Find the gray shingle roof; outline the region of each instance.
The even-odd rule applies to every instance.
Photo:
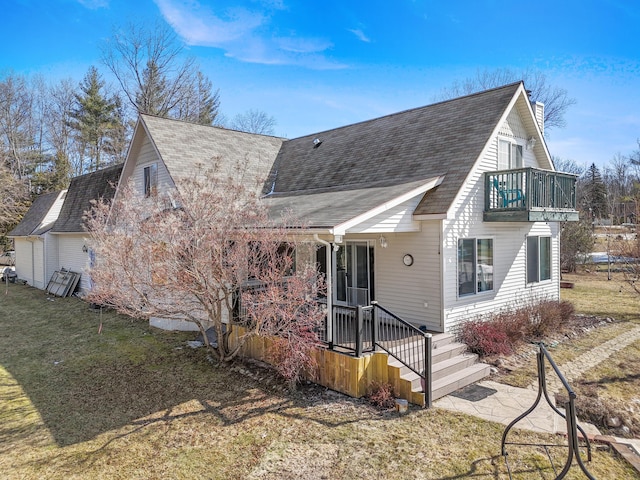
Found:
[[[253,134],[217,127],[207,126],[142,114],[140,118],[144,123],[156,148],[174,180],[191,176],[198,171],[198,165],[212,168],[214,159],[218,158],[231,168],[242,167],[249,180],[263,182],[267,176],[284,139],[270,136]]]
[[[51,228],[51,224],[43,226],[39,228],[42,222],[60,194],[60,191],[40,195],[35,198],[31,206],[19,224],[13,230],[8,233],[8,236],[16,237],[42,234]]]
[[[331,228],[355,217],[425,184],[425,179],[412,182],[394,185],[368,188],[356,188],[348,190],[332,191],[325,191],[300,195],[284,196],[265,197],[271,217],[275,218],[286,212],[290,212],[295,219],[300,219],[306,228]]]
[[[422,202],[415,213],[426,214],[439,214],[446,213],[521,83],[514,84],[451,100],[287,141],[282,146],[263,191],[274,198],[305,194],[313,195],[319,192],[339,192],[397,185],[444,175],[443,183],[428,193],[428,201]],[[293,204],[302,200],[289,198]],[[318,146],[313,143],[316,137],[320,142]],[[326,207],[336,208],[335,204]]]
[[[94,172],[73,178],[71,181],[65,200],[58,218],[53,227],[51,232],[64,233],[77,233],[84,232],[83,221],[84,213],[91,208],[91,201],[101,199],[109,200],[113,197],[123,166],[119,164]]]

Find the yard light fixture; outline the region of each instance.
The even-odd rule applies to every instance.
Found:
[[[388,247],[388,243],[386,238],[384,236],[380,236],[379,241],[379,242],[381,248],[386,248]]]
[[[88,247],[85,245],[83,245],[82,250],[85,253],[89,252],[88,251]]]

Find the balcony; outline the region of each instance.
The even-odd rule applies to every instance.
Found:
[[[578,214],[576,207],[576,176],[571,174],[530,168],[485,173],[485,202],[483,220],[490,222],[545,222],[578,221]]]

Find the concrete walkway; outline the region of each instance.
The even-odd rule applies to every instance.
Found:
[[[434,406],[448,410],[460,412],[507,425],[533,405],[537,396],[538,381],[526,388],[514,387],[491,381],[482,381],[435,401]],[[613,354],[640,339],[640,326],[632,330],[610,340],[569,362],[558,367],[569,383],[576,380],[585,372],[606,360]],[[543,396],[537,408],[528,416],[517,423],[515,427],[549,434],[566,433],[566,421],[550,408]],[[547,374],[547,384],[549,396],[553,401],[554,394],[564,388],[555,374]],[[616,442],[629,446],[640,459],[640,440],[634,440],[615,438]],[[588,435],[601,435],[596,427],[585,422],[578,422]]]

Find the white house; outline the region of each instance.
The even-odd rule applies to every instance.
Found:
[[[435,333],[455,332],[463,320],[531,300],[559,298],[559,222],[577,220],[574,176],[556,172],[543,135],[543,104],[531,104],[522,82],[290,140],[192,124],[145,115],[140,115],[119,184],[133,179],[141,195],[172,190],[178,177],[190,175],[200,166],[219,160],[232,167],[241,163],[248,182],[265,178],[262,192],[273,216],[292,209],[304,226],[303,239],[318,245],[315,258],[304,258],[301,251],[297,262],[314,261],[329,281],[328,308],[334,321],[337,315],[355,318],[347,309],[377,303],[402,322]],[[469,372],[465,381],[451,377],[438,392],[438,396],[486,374],[486,368],[470,365],[466,357],[459,368]],[[184,327],[152,318],[152,324],[165,328]],[[414,373],[424,369],[423,359],[413,366],[401,359]],[[335,345],[334,330],[327,328],[327,344]]]
[[[15,265],[18,278],[37,288],[42,289],[46,288],[47,283],[53,273],[57,269],[58,261],[58,254],[57,237],[51,234],[51,230],[61,210],[67,190],[60,191],[41,195],[36,198],[18,226],[7,235],[14,240],[16,254]]]
[[[82,274],[78,288],[82,293],[90,290],[90,279],[87,271],[90,265],[90,253],[83,218],[86,211],[90,210],[92,200],[104,199],[108,200],[113,197],[123,165],[119,164],[94,172],[73,178],[71,182],[58,217],[50,232],[52,236],[56,237],[57,251],[57,263],[56,270],[63,268]]]
[[[274,212],[290,207],[320,239],[332,246],[331,259],[321,265],[331,265],[334,304],[358,305],[375,300],[409,322],[435,332],[455,331],[460,322],[484,313],[508,307],[527,300],[559,298],[559,220],[578,220],[575,208],[575,176],[556,173],[535,113],[544,107],[531,104],[522,82],[507,86],[283,142],[264,192]]]
[[[73,178],[70,183],[69,189],[38,196],[18,226],[7,235],[14,239],[16,254],[16,271],[18,278],[37,288],[45,289],[54,272],[64,268],[81,274],[78,290],[86,292],[90,287],[90,280],[87,271],[90,264],[90,252],[88,247],[87,236],[83,226],[83,216],[91,207],[91,200],[111,199],[115,192],[116,186],[122,170],[121,164]]]
[[[532,300],[559,298],[559,221],[575,221],[575,176],[556,172],[543,136],[544,105],[531,103],[522,82],[290,140],[223,129],[145,115],[139,117],[125,164],[74,179],[52,233],[58,237],[58,265],[81,271],[89,264],[81,214],[88,209],[90,200],[108,195],[109,183],[119,177],[119,185],[133,181],[141,196],[173,191],[178,180],[218,161],[252,184],[260,182],[263,198],[275,218],[284,210],[293,210],[304,226],[303,240],[317,245],[316,254],[298,252],[297,263],[313,261],[326,276],[328,287],[326,302],[330,314],[324,334],[328,345],[361,354],[362,338],[347,335],[341,344],[337,323],[352,329],[357,314],[360,322],[363,308],[384,311],[384,326],[395,323],[409,329],[407,348],[419,341],[429,344],[417,327],[434,334],[432,353],[419,352],[414,362],[403,358],[371,330],[371,350],[381,349],[433,386],[434,399],[479,378],[488,372],[451,339],[463,320]],[[152,325],[164,328],[187,328],[189,324],[150,318]],[[433,353],[433,367],[430,371],[424,357]],[[88,288],[88,278],[83,275],[82,288]],[[411,388],[421,390],[419,380],[412,383]]]

